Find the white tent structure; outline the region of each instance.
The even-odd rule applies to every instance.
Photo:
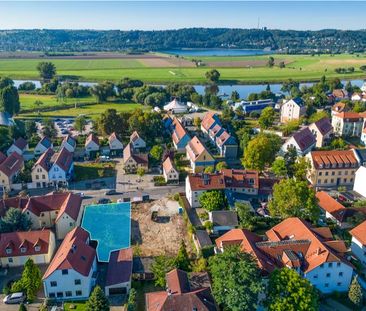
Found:
[[[179,102],[176,98],[164,106],[164,111],[175,113],[186,113],[188,109],[186,104]]]

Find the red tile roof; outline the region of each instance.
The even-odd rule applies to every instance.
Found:
[[[345,110],[346,108],[346,104],[342,102],[339,102],[335,104],[332,107],[332,111],[337,112],[341,112]]]
[[[132,146],[132,143],[128,143],[124,149],[123,152],[123,160],[125,164],[131,157],[135,160],[136,163],[141,164],[148,165],[148,154],[140,153],[135,153],[135,152]]]
[[[140,139],[140,136],[137,131],[135,131],[131,134],[130,138],[130,142],[135,142],[139,137]]]
[[[20,149],[20,150],[24,150],[26,147],[28,143],[27,142],[24,138],[20,137],[14,142],[14,145]]]
[[[312,151],[310,154],[311,158],[316,169],[321,169],[327,168],[345,168],[346,166],[350,167],[358,167],[359,165],[357,160],[352,150],[332,150],[328,151]]]
[[[321,191],[316,193],[316,197],[317,197],[319,201],[318,204],[323,210],[329,213],[338,220],[342,222],[346,217],[348,213],[347,212],[347,208],[346,208],[340,203],[329,195],[326,191]]]
[[[172,168],[173,169],[178,172],[178,171],[175,166],[173,162],[170,157],[167,157],[165,161],[163,163],[163,169],[165,172],[169,172]]]
[[[118,140],[117,136],[115,132],[113,132],[108,138],[109,142],[116,140]]]
[[[356,122],[362,122],[363,116],[363,115],[358,113],[352,112],[343,112],[345,111],[338,113],[333,116],[343,119],[348,119],[345,121]]]
[[[130,281],[132,273],[133,253],[132,247],[131,248],[123,249],[111,252],[109,261],[108,265],[106,281],[106,286],[109,286],[124,283]]]
[[[194,161],[206,150],[208,152],[205,147],[198,138],[197,136],[196,136],[191,139],[186,147],[186,149],[188,153],[190,158]]]
[[[85,146],[86,146],[92,141],[99,146],[99,140],[97,136],[92,133],[90,133],[85,142]]]
[[[366,246],[366,221],[363,222],[351,230],[350,231],[349,233],[354,237],[360,242],[361,242],[363,246]]]
[[[6,159],[6,155],[0,151],[0,164]]]
[[[89,233],[80,227],[76,227],[76,228],[69,232],[66,236],[55,255],[43,277],[44,280],[57,270],[72,269],[84,276],[88,276],[92,268],[93,262],[96,257],[96,253],[95,249],[88,244],[89,238]]]
[[[174,117],[173,122],[173,127],[172,138],[175,144],[178,144],[181,139],[186,135],[187,135],[187,132],[181,123],[178,119],[179,118]]]
[[[0,171],[2,171],[6,176],[10,177],[22,169],[24,163],[23,158],[22,156],[15,152],[14,152],[6,158],[0,165]]]
[[[33,231],[18,232],[4,233],[0,235],[0,257],[30,256],[40,254],[47,254],[49,250],[50,239],[52,234],[50,230],[46,229],[41,230]],[[11,249],[11,253],[7,255],[6,249]],[[40,251],[36,251],[36,246],[40,247]],[[25,252],[21,252],[21,248],[25,248]]]
[[[48,148],[39,158],[36,162],[33,167],[37,166],[38,165],[48,172],[52,166],[51,160],[55,152],[50,148]]]
[[[69,171],[71,166],[73,163],[73,154],[70,152],[64,147],[58,153],[54,154],[51,160],[52,163],[57,165],[63,170],[66,172],[68,172]]]
[[[210,128],[215,122],[214,116],[217,115],[213,112],[207,112],[203,118],[201,122],[201,125],[207,132]]]
[[[223,174],[219,173],[216,173],[212,174],[192,174],[188,175],[188,179],[190,186],[193,191],[206,190],[221,190],[225,189],[225,182]]]
[[[216,137],[216,142],[218,146],[221,146],[225,144],[225,142],[232,136],[225,130],[219,135],[221,136]]]

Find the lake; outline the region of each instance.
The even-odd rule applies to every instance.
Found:
[[[259,93],[265,90],[267,85],[265,84],[254,84],[252,85],[219,85],[219,95],[223,96],[224,95],[230,96],[234,90],[238,92],[241,99],[246,99],[250,93]],[[33,82],[37,88],[41,87],[40,81],[34,80],[13,80],[16,87],[17,87],[22,83],[28,81]],[[282,84],[270,84],[271,90],[273,93],[277,93],[281,92],[281,88]],[[204,85],[194,85],[195,89],[199,94],[203,95],[205,87]],[[365,81],[360,79],[355,80],[349,80],[353,85],[361,87]],[[77,82],[81,85],[88,86],[92,86],[98,83],[90,82]],[[304,85],[310,86],[314,83],[300,83],[300,87]],[[341,82],[346,85],[347,81],[344,80]],[[163,84],[158,86],[164,86]]]
[[[160,51],[160,52],[168,54],[183,56],[241,56],[262,55],[271,54],[274,52],[270,51],[263,50],[237,49],[171,49],[167,50]]]

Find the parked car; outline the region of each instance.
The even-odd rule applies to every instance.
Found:
[[[101,198],[98,200],[98,204],[107,204],[111,203],[111,200],[106,198]]]
[[[113,195],[117,194],[117,191],[113,189],[107,191],[106,190],[105,195]]]
[[[63,129],[60,131],[62,132],[60,133],[65,135],[69,133],[69,131],[65,129]]]
[[[18,293],[13,293],[6,296],[5,297],[3,300],[4,303],[7,304],[19,304],[25,301],[25,296],[23,292],[16,292]]]

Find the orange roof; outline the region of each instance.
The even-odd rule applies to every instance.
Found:
[[[99,140],[97,136],[92,133],[90,133],[85,142],[85,146],[87,146],[92,140],[95,144],[99,145]]]
[[[328,168],[343,168],[347,165],[350,167],[358,167],[358,162],[352,150],[331,150],[327,151],[312,151],[310,154],[314,165],[316,169]]]
[[[176,172],[177,170],[175,166],[170,157],[167,157],[165,161],[163,163],[163,170],[166,172],[171,171],[169,170],[174,169]]]
[[[337,103],[332,106],[332,110],[336,112],[341,112],[345,110],[346,106],[346,104],[342,102],[339,102]]]
[[[336,117],[343,119],[349,119],[346,121],[362,121],[363,116],[361,114],[353,112],[343,112],[345,111],[335,114]]]
[[[192,174],[188,175],[188,178],[190,186],[193,191],[204,190],[221,190],[225,189],[225,185],[224,176],[220,173],[216,173],[212,174]]]
[[[175,144],[178,144],[181,139],[186,135],[187,135],[187,132],[181,123],[178,119],[179,118],[174,117],[173,122],[173,129],[172,138]]]
[[[366,246],[366,221],[363,222],[351,230],[349,233],[365,246]]]
[[[84,276],[88,276],[92,267],[96,254],[95,249],[88,244],[89,238],[89,233],[80,227],[77,227],[68,233],[60,246],[43,277],[44,280],[57,270],[72,269]]]
[[[337,211],[342,210],[346,209],[343,205],[333,198],[326,192],[325,191],[321,191],[316,193],[316,197],[317,197],[319,201],[318,204],[322,209],[330,213],[339,212]]]
[[[186,147],[189,156],[194,162],[205,150],[208,152],[205,147],[198,138],[197,136],[196,136],[191,139]]]
[[[207,132],[210,128],[215,122],[214,116],[217,114],[213,112],[207,112],[203,118],[201,124],[201,125]]]

